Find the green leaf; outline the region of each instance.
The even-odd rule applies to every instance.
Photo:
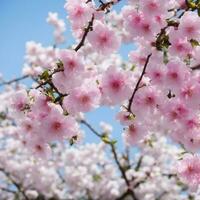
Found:
[[[66,111],[67,110],[63,111],[63,115],[68,116],[70,114]]]
[[[54,103],[55,99],[54,92],[52,88],[47,88],[45,91],[46,96],[50,98],[50,101],[51,99]]]
[[[177,21],[171,20],[167,20],[168,26],[178,27],[179,23]]]
[[[137,117],[133,114],[129,114],[131,115],[128,115],[128,120],[133,120]]]
[[[2,112],[0,112],[0,120],[5,120],[6,118],[6,113]]]
[[[133,64],[131,67],[130,71],[134,71],[134,70],[136,66]]]
[[[100,175],[96,174],[94,175],[93,176],[93,181],[96,182],[100,181],[102,179]]]
[[[111,144],[114,145],[118,142],[115,140],[110,140],[110,138],[105,134],[101,137],[103,142],[107,144]]]
[[[196,1],[191,0],[187,0],[186,2],[187,6],[193,10],[195,10],[197,7],[196,3],[194,2]]]
[[[102,141],[107,144],[110,144],[110,141],[107,135],[103,135],[105,136],[102,136]]]
[[[193,39],[191,39],[190,42],[192,46],[193,47],[200,46],[200,44],[197,40]]]
[[[50,71],[46,70],[40,75],[40,79],[45,80],[47,80],[49,77],[49,72]]]
[[[99,82],[99,80],[96,80],[97,85],[101,84]]]
[[[167,64],[169,60],[168,59],[167,48],[169,47],[163,47],[163,61],[166,65]]]
[[[194,196],[190,195],[188,196],[189,200],[195,200]]]
[[[117,142],[117,140],[111,140],[111,144],[115,145]]]

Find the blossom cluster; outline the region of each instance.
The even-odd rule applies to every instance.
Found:
[[[112,154],[106,144],[102,142],[98,144],[80,144],[76,147],[69,148],[67,144],[54,143],[52,150],[53,153],[51,159],[40,160],[24,148],[24,144],[20,139],[20,135],[17,131],[18,127],[14,126],[7,114],[6,118],[1,120],[0,137],[0,175],[1,179],[0,186],[0,199],[5,200],[9,199],[13,200],[17,197],[20,199],[55,199],[59,200],[68,198],[72,200],[79,199],[91,199],[113,200],[128,197],[127,188],[124,180],[120,175],[119,169],[115,162]],[[182,149],[170,144],[165,137],[161,137],[157,133],[152,140],[151,146],[148,142],[140,143],[142,150],[133,156],[122,152],[117,154],[119,161],[124,168],[128,179],[131,183],[130,188],[134,189],[137,200],[150,200],[158,198],[176,200],[174,199],[186,200],[191,197],[197,199],[200,197],[198,193],[195,194],[188,190],[187,186],[181,182],[175,173],[174,165],[177,163],[177,159],[182,152]],[[111,130],[109,126],[101,122],[102,131]],[[5,95],[1,95],[2,101]]]
[[[136,1],[130,0],[127,5],[123,5],[119,15],[109,9],[121,0],[102,2],[97,6],[94,1],[76,0],[67,0],[65,6],[75,39],[77,44],[68,49],[45,49],[39,44],[29,43],[27,52],[28,68],[26,67],[25,72],[33,77],[36,82],[34,89],[17,91],[12,97],[11,105],[12,111],[16,117],[16,121],[23,141],[32,151],[44,156],[49,155],[51,143],[55,141],[63,141],[64,139],[75,140],[80,137],[81,131],[78,124],[80,113],[90,112],[101,106],[121,106],[116,118],[124,127],[123,137],[126,144],[133,145],[138,145],[153,134],[158,132],[180,144],[189,152],[197,152],[200,147],[199,107],[200,89],[199,59],[200,45],[200,22],[198,1],[162,0],[140,0]],[[181,160],[186,168],[178,170],[186,183],[196,187],[200,182],[198,174],[200,173],[199,159],[197,155]],[[125,42],[137,45],[136,50],[129,51],[129,61],[123,61],[117,53],[119,49]],[[58,24],[57,15],[50,14],[48,22]]]
[[[65,24],[64,20],[58,18],[58,13],[54,13],[50,12],[48,14],[47,22],[53,26],[55,27],[54,36],[56,45],[57,44],[63,43],[65,39],[63,33],[65,32],[66,28],[65,29]]]

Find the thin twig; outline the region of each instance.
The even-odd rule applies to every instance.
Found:
[[[25,200],[29,200],[29,199],[26,195],[21,185],[22,184],[17,183],[12,177],[9,172],[6,171],[2,168],[0,168],[0,170],[4,175],[5,173],[5,175],[12,183],[23,196]]]
[[[127,110],[132,113],[131,108],[132,103],[135,95],[138,89],[144,75],[146,71],[147,66],[149,62],[149,60],[152,54],[149,54],[147,57],[146,61],[141,74],[139,78],[132,94],[131,99],[130,97],[129,102]]]
[[[193,67],[190,68],[193,70],[199,70],[200,68],[200,64],[197,65]]]
[[[101,3],[100,7],[96,10],[98,11],[104,11],[108,9],[115,4],[123,0],[119,0],[117,1],[110,1],[105,3]]]
[[[92,17],[88,24],[88,25],[85,30],[81,40],[77,46],[76,46],[74,50],[77,51],[84,45],[86,38],[88,34],[92,29],[93,24],[94,20],[94,14],[92,14]]]
[[[14,191],[8,188],[0,187],[0,190],[10,193],[16,194],[16,191]]]
[[[129,191],[125,191],[127,192],[124,192],[121,196],[116,199],[117,200],[123,200],[129,195]]]
[[[102,138],[103,134],[102,136],[99,132],[98,134],[98,130],[97,132],[86,120],[81,120],[80,123],[81,123],[88,127],[91,131],[92,132],[97,136],[100,138]]]
[[[76,52],[83,46],[84,46],[85,41],[89,32],[92,31],[93,27],[93,25],[95,17],[93,12],[91,19],[88,23],[87,27],[85,28],[84,32],[80,41],[74,49]],[[102,11],[106,10],[111,6],[121,1],[122,0],[117,0],[119,1],[112,1],[105,3],[101,4],[96,10],[97,11]],[[43,86],[44,85],[48,84],[51,79],[54,74],[58,72],[63,71],[63,69],[56,69],[49,75],[48,80],[42,82],[34,89],[37,89]],[[88,1],[85,2],[87,3],[92,2],[90,1],[92,0],[88,0]]]
[[[130,194],[133,200],[137,200],[137,199],[134,192],[130,187],[131,186],[129,181],[123,168],[120,162],[115,149],[115,145],[112,143],[110,143],[110,145],[114,158],[115,161],[122,175],[123,179],[124,179],[126,184],[128,188],[127,192]]]
[[[140,168],[142,164],[143,156],[140,156],[140,157],[135,168],[135,171],[139,171]]]
[[[168,193],[165,191],[159,195],[156,199],[157,200],[161,200],[163,196],[164,196]]]
[[[40,83],[39,84],[35,89],[37,89],[43,86],[44,85],[48,84],[50,80],[51,80],[53,75],[56,73],[64,71],[64,69],[60,68],[54,70],[53,71],[50,75],[49,73],[49,76],[47,80]]]
[[[4,85],[8,85],[13,83],[18,82],[25,79],[31,77],[28,75],[24,75],[24,76],[10,80],[11,81],[2,81],[4,82],[0,83],[0,87]]]
[[[136,198],[134,191],[130,188],[131,186],[129,181],[127,177],[124,169],[119,160],[117,153],[115,149],[115,144],[111,142],[105,144],[109,144],[111,148],[111,151],[114,157],[115,163],[116,163],[127,186],[128,187],[127,192],[129,194],[126,194],[131,196],[133,200],[137,200],[137,196]],[[82,120],[79,122],[85,125],[97,136],[102,139],[103,135],[101,134],[97,131],[85,120]]]

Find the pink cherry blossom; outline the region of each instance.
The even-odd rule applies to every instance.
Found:
[[[77,73],[78,72],[82,71],[84,68],[84,66],[81,59],[77,54],[75,51],[71,50],[62,50],[61,52],[60,50],[60,55],[59,57],[62,62],[64,66],[64,73],[66,76],[70,76]]]
[[[185,0],[177,0],[178,6],[179,7],[182,9],[185,9],[187,6]]]
[[[124,139],[126,143],[131,145],[135,145],[143,139],[144,139],[144,138],[147,133],[148,132],[144,129],[143,125],[137,122],[133,122],[135,123],[131,124],[123,134]]]
[[[185,81],[184,85],[183,86],[182,88],[181,86],[180,93],[180,99],[181,97],[190,108],[198,109],[200,104],[199,100],[200,94],[200,86],[197,81],[196,79],[190,79],[192,80]]]
[[[139,37],[143,37],[147,40],[148,40],[152,41],[154,37],[159,32],[161,27],[158,26],[160,23],[163,27],[163,25],[160,20],[157,19],[159,18],[154,18],[154,20],[150,20],[148,16],[145,16],[143,12],[137,12],[137,10],[129,7],[125,7],[123,10],[124,23],[125,27],[130,34],[135,38]]]
[[[46,121],[48,121],[48,123],[45,123],[41,125],[43,130],[45,134],[45,139],[47,139],[47,141],[54,141],[58,140],[62,141],[65,138],[69,139],[73,136],[74,136],[78,133],[78,129],[75,121],[72,117],[68,116],[63,116],[63,114],[55,110],[56,111],[52,111],[45,120]]]
[[[157,107],[160,103],[159,93],[158,93],[156,88],[154,87],[142,87],[144,88],[140,88],[138,92],[137,92],[132,105],[132,109],[134,112],[139,114],[144,111],[145,112],[147,113],[148,111],[153,112],[153,110],[157,108]]]
[[[191,152],[195,152],[199,150],[200,148],[200,139],[199,128],[195,128],[186,132],[184,132],[185,134],[181,136],[184,137],[180,139],[180,141],[184,146],[184,148]]]
[[[132,36],[138,36],[138,30],[140,27],[141,22],[143,18],[143,14],[142,12],[138,12],[134,9],[133,9],[130,7],[124,7],[123,11],[122,12],[124,20],[124,22],[126,29],[130,32]]]
[[[161,110],[165,116],[169,121],[184,120],[189,114],[189,108],[180,100],[173,100],[173,98],[166,103],[161,106]]]
[[[116,119],[119,120],[122,125],[131,125],[134,119],[134,116],[129,113],[130,112],[125,111],[121,111],[116,115]]]
[[[166,76],[165,81],[166,87],[170,88],[168,89],[174,88],[174,92],[176,92],[179,87],[183,84],[190,72],[188,68],[187,68],[185,64],[178,59],[174,59],[176,60],[171,60],[167,65]]]
[[[121,102],[125,100],[131,96],[132,89],[131,85],[131,81],[129,77],[128,72],[118,69],[115,67],[112,66],[107,69],[107,70],[102,76],[101,84],[102,94],[103,98],[105,98],[106,102],[113,105]]]
[[[8,132],[9,138],[13,135],[27,148],[37,157],[45,157],[49,155],[51,150],[58,155],[64,148],[66,139],[72,144],[79,141],[83,136],[83,130],[79,129],[79,123],[86,126],[90,131],[97,135],[103,144],[101,148],[110,146],[115,159],[123,176],[116,187],[111,184],[117,184],[103,179],[104,172],[110,175],[114,170],[110,167],[106,168],[105,160],[98,160],[99,167],[90,162],[91,150],[86,153],[85,157],[79,153],[84,166],[80,166],[73,154],[68,155],[68,162],[59,163],[60,159],[53,158],[50,163],[56,160],[56,165],[63,166],[64,171],[67,163],[66,177],[71,177],[69,189],[74,186],[76,195],[67,197],[73,199],[85,198],[85,194],[94,199],[122,199],[118,195],[130,194],[138,199],[149,200],[162,198],[184,200],[190,198],[190,194],[186,197],[175,196],[176,192],[184,194],[181,186],[177,185],[178,177],[170,173],[165,175],[168,185],[160,179],[156,183],[158,173],[165,174],[166,170],[163,163],[168,163],[177,158],[172,149],[167,159],[162,146],[168,143],[181,151],[178,156],[183,156],[182,152],[198,152],[200,148],[200,71],[200,49],[199,45],[200,31],[199,5],[198,1],[167,0],[129,0],[121,5],[121,9],[112,11],[113,5],[122,1],[116,0],[101,1],[87,0],[67,0],[65,7],[76,44],[70,44],[61,49],[57,44],[63,41],[63,34],[65,30],[65,22],[59,19],[57,13],[49,13],[47,21],[54,26],[55,45],[46,47],[41,44],[31,41],[27,45],[23,72],[34,82],[26,91],[19,81],[25,77],[6,82],[0,77],[1,85],[7,85],[5,94],[0,95],[1,102],[0,109],[1,126],[15,125],[11,132],[9,127],[0,131],[0,137]],[[132,164],[127,157],[128,151],[122,156],[115,156],[115,134],[111,135],[112,127],[105,123],[100,123],[101,132],[96,131],[88,122],[84,113],[93,111],[104,106],[108,109],[112,109],[116,118],[123,126],[123,138],[128,146],[136,146],[140,148],[139,154],[143,154],[140,169],[132,169]],[[200,160],[198,155],[184,157],[178,170],[179,174],[184,183],[196,188],[200,183]],[[87,192],[76,193],[77,184],[87,186]],[[106,189],[109,195],[95,195]],[[87,177],[87,169],[92,170],[92,175]],[[169,187],[171,181],[176,184],[174,188]],[[162,163],[162,169],[156,168],[158,163]],[[151,179],[152,187],[145,184]],[[54,143],[59,145],[59,151],[54,147]],[[149,159],[145,157],[149,151],[151,155]],[[0,165],[4,155],[0,153]],[[161,197],[157,186],[162,188]],[[15,166],[12,162],[8,164],[11,168]],[[46,179],[53,177],[46,174]],[[57,198],[57,191],[52,198]],[[148,193],[156,188],[156,192]],[[123,56],[129,55],[129,60]],[[134,154],[136,160],[141,160]],[[47,71],[49,76],[44,76]],[[12,101],[7,103],[7,98]],[[50,162],[44,162],[47,166]],[[80,177],[86,177],[83,181]],[[75,167],[77,172],[72,171]],[[93,185],[98,185],[97,189]],[[122,192],[120,188],[125,188]],[[2,199],[11,199],[6,197]]]
[[[86,84],[81,86],[83,87],[78,87],[73,90],[68,96],[64,98],[63,105],[66,111],[70,113],[71,114],[75,114],[78,112],[87,112],[92,110],[93,109],[98,107],[100,103],[100,99],[101,95],[100,96],[100,91],[95,83],[91,79],[91,82],[85,83]],[[88,85],[92,83],[94,85]]]
[[[30,148],[30,149],[35,156],[41,158],[41,159],[45,159],[50,158],[51,154],[51,150],[50,146],[46,143],[45,143],[40,139],[34,138],[31,143],[29,142],[31,144],[28,144],[28,148]]]
[[[169,40],[171,44],[171,46],[169,48],[169,53],[172,55],[184,56],[185,57],[192,54],[192,47],[187,37],[181,37],[181,35],[180,31],[176,31],[172,30],[174,31],[170,31],[169,36]]]
[[[178,172],[181,177],[183,180],[185,182],[191,186],[191,187],[195,188],[200,182],[200,160],[199,155],[195,155],[197,154],[193,155],[188,155],[184,156],[183,160],[180,161],[178,165]]]
[[[114,52],[119,49],[120,44],[120,40],[119,36],[117,36],[115,32],[109,28],[104,24],[99,21],[97,21],[94,25],[93,29],[95,29],[91,32],[89,32],[88,36],[88,40],[94,49],[96,51],[100,53],[106,55]]]
[[[147,72],[147,76],[151,79],[152,83],[153,84],[157,84],[162,85],[164,82],[166,73],[166,69],[165,66],[161,65],[158,65],[154,64],[154,65],[148,67]]]
[[[180,20],[180,24],[178,28],[178,29],[183,36],[183,37],[187,37],[189,41],[191,39],[192,39],[196,38],[195,39],[199,40],[200,38],[200,19],[197,13],[196,12],[188,11],[190,12],[186,12]]]
[[[28,101],[27,94],[28,93],[24,90],[19,90],[21,91],[17,91],[13,97],[12,95],[11,104],[12,108],[17,112],[22,112],[25,108]]]
[[[164,1],[163,4],[161,1],[157,0],[140,0],[140,5],[143,12],[147,14],[148,12],[148,15],[155,15],[153,16],[157,15],[164,14],[167,12],[167,6],[168,2]]]
[[[75,23],[78,25],[76,26],[82,27],[91,19],[93,10],[90,3],[86,4],[87,3],[83,0],[68,0],[64,6],[67,11],[69,15],[69,20],[72,22],[70,23]]]

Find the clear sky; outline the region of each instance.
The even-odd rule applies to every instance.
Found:
[[[67,22],[66,17],[66,13],[63,7],[66,0],[0,0],[0,71],[3,75],[6,80],[9,80],[20,76],[24,60],[25,48],[25,43],[28,41],[33,40],[37,42],[41,42],[44,46],[53,44],[53,37],[52,33],[53,29],[50,25],[46,23],[46,18],[49,11],[58,12],[60,18],[63,18],[67,24],[67,31],[66,35],[68,45],[72,40],[69,24]],[[114,137],[119,138],[122,128],[118,123],[113,123],[115,117],[116,109],[111,111],[107,108],[101,108],[94,112],[87,114],[88,119],[98,128],[98,121],[112,122],[115,132]],[[132,48],[132,44],[127,46],[123,46],[120,52],[126,59],[128,51]],[[121,7],[127,0],[125,0],[114,8],[119,10]],[[87,141],[93,141],[95,137],[91,136],[87,137]]]

